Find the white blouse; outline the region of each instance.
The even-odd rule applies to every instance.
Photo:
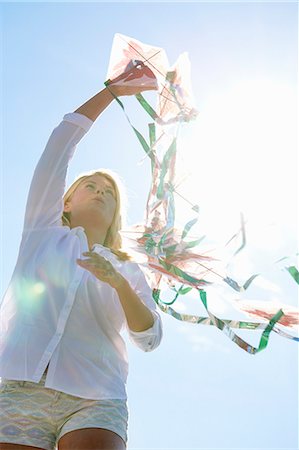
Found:
[[[76,259],[82,257],[82,253],[89,250],[86,235],[82,227],[70,228],[62,225],[63,197],[67,167],[78,143],[93,124],[86,116],[76,113],[65,114],[63,121],[53,131],[35,170],[28,197],[23,232],[16,266],[1,305],[0,314],[0,377],[7,379],[39,382],[48,364],[45,386],[60,391],[83,398],[94,399],[126,399],[126,384],[128,365],[126,346],[120,332],[126,327],[131,341],[144,351],[154,350],[160,343],[162,336],[162,324],[145,277],[138,265],[130,261],[121,261],[106,247],[96,244],[92,250],[102,255],[125,277],[144,304],[151,310],[155,322],[150,329],[140,332],[134,332],[129,329],[123,309],[115,290],[76,263]]]

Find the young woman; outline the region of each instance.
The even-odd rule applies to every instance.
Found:
[[[66,115],[58,127],[53,132],[35,170],[28,197],[22,238],[16,267],[1,306],[1,348],[0,375],[2,379],[0,390],[0,450],[46,449],[73,450],[122,450],[126,449],[128,416],[125,387],[128,367],[126,349],[120,332],[125,326],[131,340],[144,351],[154,350],[160,343],[162,335],[161,320],[151,296],[151,291],[139,266],[129,260],[127,254],[121,251],[121,205],[119,187],[109,171],[96,171],[80,176],[63,196],[67,167],[77,145],[101,113],[113,100],[114,96],[131,95],[156,87],[148,78],[148,68],[140,67],[131,69],[131,78],[145,79],[147,84],[126,82],[127,74],[122,75],[74,112]]]

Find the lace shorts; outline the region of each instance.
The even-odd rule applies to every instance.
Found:
[[[101,428],[109,430],[119,435],[127,443],[127,434],[128,412],[126,399],[91,400],[78,397],[44,387],[46,372],[39,383],[24,381],[3,380],[0,384],[0,442],[42,447],[48,450],[54,450],[60,438],[65,434],[71,431],[84,428]]]

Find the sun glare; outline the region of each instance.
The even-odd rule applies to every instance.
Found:
[[[294,216],[296,201],[294,197],[296,190],[296,94],[289,85],[277,84],[267,80],[250,80],[240,83],[231,89],[207,100],[199,115],[197,121],[190,126],[190,130],[183,131],[181,144],[184,148],[181,152],[183,163],[188,172],[188,177],[181,187],[181,192],[194,203],[198,203],[203,211],[202,220],[208,217],[209,229],[219,228],[219,219],[222,218],[220,227],[233,230],[240,211],[253,223],[257,220],[259,230],[260,223],[280,222],[289,222]]]

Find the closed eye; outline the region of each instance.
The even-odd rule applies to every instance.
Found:
[[[107,193],[111,195],[115,198],[115,192],[113,188],[107,187],[109,188],[105,188],[105,193]],[[84,185],[88,188],[97,189],[97,187],[95,183],[91,182],[92,183],[87,183]]]

